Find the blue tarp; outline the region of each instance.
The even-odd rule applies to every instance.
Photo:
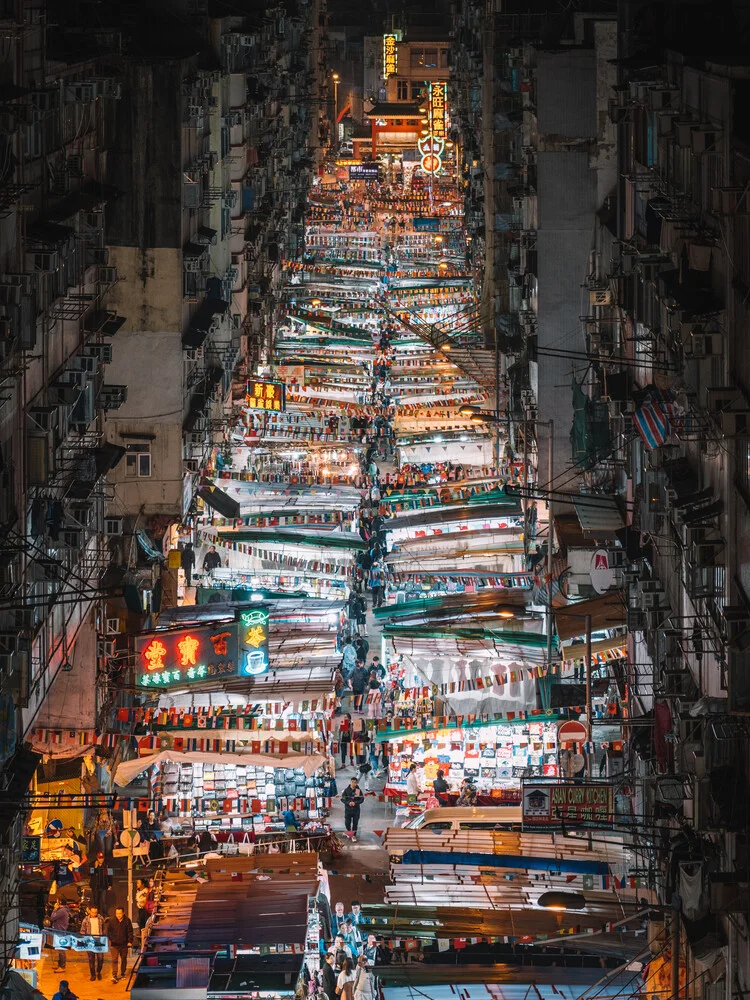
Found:
[[[520,855],[495,855],[475,853],[412,850],[404,853],[401,863],[426,865],[433,864],[444,865],[526,869],[575,874],[610,875],[610,869],[606,862],[537,857],[528,857]]]

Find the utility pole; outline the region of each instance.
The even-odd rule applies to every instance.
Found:
[[[546,621],[547,653],[547,669],[551,669],[552,655],[552,586],[553,564],[553,536],[554,532],[553,521],[553,499],[552,495],[554,423],[551,419],[548,423],[549,429],[548,456],[548,528],[547,551],[547,594],[548,595]]]

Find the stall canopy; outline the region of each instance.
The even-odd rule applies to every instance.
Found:
[[[374,611],[376,621],[384,621],[395,622],[407,619],[419,619],[423,622],[441,619],[452,619],[458,614],[465,616],[477,616],[489,613],[497,613],[506,610],[510,618],[514,609],[522,615],[526,603],[523,595],[505,591],[492,590],[486,592],[471,594],[454,594],[384,606]]]
[[[215,486],[207,480],[203,480],[197,495],[210,507],[223,516],[229,518],[237,518],[240,514],[240,503],[222,490]]]
[[[626,625],[626,607],[623,592],[616,590],[596,598],[590,599],[555,609],[554,613],[557,632],[560,641],[565,641],[584,634],[585,630],[584,616],[590,615],[592,632]]]
[[[237,748],[231,753],[209,752],[182,752],[167,750],[145,757],[126,761],[120,764],[115,772],[114,783],[122,787],[126,786],[142,773],[150,767],[169,761],[174,763],[189,764],[202,763],[225,764],[230,763],[268,767],[302,768],[307,776],[311,776],[326,760],[325,754],[306,754],[294,752],[278,755],[259,753]]]
[[[617,531],[624,527],[624,520],[619,504],[614,496],[608,496],[586,495],[574,500],[573,504],[584,535],[594,538],[614,538]]]

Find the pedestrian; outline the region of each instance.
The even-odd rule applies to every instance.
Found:
[[[81,923],[80,932],[81,936],[92,936],[100,938],[106,936],[106,919],[99,912],[98,907],[94,905],[90,909],[88,914]],[[104,956],[101,951],[87,951],[90,974],[90,981],[101,980]]]
[[[91,891],[92,901],[93,906],[97,908],[100,913],[106,914],[107,906],[107,897],[111,884],[109,873],[105,860],[104,853],[100,851],[97,855],[94,864],[90,866],[89,873],[89,883]]]
[[[363,661],[358,661],[354,669],[350,678],[351,689],[354,702],[354,708],[361,710],[368,678],[367,672]]]
[[[439,768],[433,783],[433,790],[435,795],[439,802],[441,807],[446,807],[449,803],[447,796],[449,789],[448,785],[444,778],[444,772]]]
[[[378,655],[374,655],[370,667],[371,674],[374,671],[381,682],[386,679],[386,669]]]
[[[133,927],[130,918],[126,916],[123,908],[117,906],[114,917],[108,921],[107,936],[110,944],[112,964],[112,983],[115,984],[126,975],[128,959],[128,950],[134,939]]]
[[[212,573],[217,568],[221,566],[221,558],[216,549],[215,545],[211,545],[203,560],[203,573]]]
[[[407,789],[407,796],[412,797],[410,796],[418,797],[421,791],[416,763],[412,763],[408,769],[406,785]]]
[[[358,660],[360,660],[364,663],[366,661],[369,650],[369,642],[365,636],[357,636],[354,642]]]
[[[353,961],[347,957],[344,961],[336,983],[336,995],[343,1000],[353,1000],[353,984],[355,976]]]
[[[359,822],[361,805],[364,799],[364,796],[360,788],[356,777],[351,777],[348,788],[345,788],[342,794],[342,799],[345,809],[345,827],[347,835],[356,843],[357,837],[357,831]]]
[[[67,906],[60,899],[56,899],[52,913],[50,917],[49,925],[52,931],[62,934],[68,931],[70,922],[70,912]],[[54,971],[63,971],[66,967],[66,949],[62,948],[57,948],[57,965]]]
[[[325,956],[320,972],[320,984],[323,991],[330,1000],[334,1000],[336,994],[337,978],[334,970],[335,962],[335,957],[333,952],[328,952]]]
[[[334,912],[332,915],[332,926],[331,930],[334,935],[339,932],[346,918],[344,903],[340,901],[335,904]]]
[[[196,558],[192,543],[188,541],[182,550],[181,557],[181,566],[185,574],[186,586],[191,587],[192,574],[194,567]]]
[[[351,911],[347,914],[347,918],[351,921],[353,925],[358,927],[363,921],[363,915],[361,911],[361,906],[360,902],[355,900],[351,902]]]
[[[152,896],[150,888],[144,879],[137,879],[135,898],[138,915],[138,925],[141,931],[145,928],[150,912],[149,906]]]
[[[377,993],[374,975],[366,957],[363,955],[359,957],[357,970],[354,982],[353,993],[354,1000],[377,1000]]]
[[[336,935],[329,951],[334,957],[334,966],[337,971],[341,970],[344,961],[347,957],[353,962],[353,955],[351,949],[345,942],[343,934],[339,931]]]
[[[354,761],[352,750],[352,721],[351,716],[348,712],[340,721],[339,726],[339,741],[341,756],[341,764],[342,768],[346,766],[346,760],[348,755],[352,766]]]
[[[380,716],[381,696],[381,684],[374,669],[370,674],[367,685],[368,718],[377,720]]]
[[[107,809],[101,809],[98,813],[93,827],[92,836],[92,842],[90,846],[90,855],[96,851],[101,852],[103,856],[110,855],[113,848],[114,836],[114,826],[111,815]]]
[[[456,805],[461,807],[474,806],[476,802],[477,793],[475,788],[469,779],[465,779],[461,787],[459,797]]]
[[[67,980],[60,980],[58,991],[53,994],[52,1000],[78,1000],[78,996],[69,989],[69,984]]]
[[[355,959],[358,957],[359,952],[362,942],[362,938],[356,925],[347,916],[342,925],[342,931],[345,943],[349,946]]]

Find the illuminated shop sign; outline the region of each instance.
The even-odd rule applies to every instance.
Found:
[[[239,650],[240,672],[241,676],[257,676],[267,672],[269,665],[268,642],[269,620],[269,612],[261,608],[240,612],[238,624],[239,628],[238,645]]]
[[[270,411],[285,411],[286,407],[285,392],[285,383],[256,379],[252,379],[247,382],[245,403],[249,408]]]
[[[144,688],[169,688],[238,674],[238,623],[229,624],[144,634],[135,637],[138,686]]]
[[[419,140],[418,147],[421,157],[421,167],[424,172],[430,174],[438,174],[442,168],[442,164],[446,138],[447,82],[432,82],[429,88],[429,132],[428,136]]]
[[[532,781],[524,781],[522,795],[522,815],[524,828],[541,827],[581,826],[598,828],[611,827],[614,821],[614,791],[612,785],[598,784],[588,784],[536,783]]]
[[[379,180],[379,168],[378,164],[373,164],[369,163],[354,165],[349,167],[349,176],[350,180]]]
[[[397,73],[398,62],[397,43],[396,35],[392,34],[387,34],[383,36],[383,74],[386,79],[390,76]]]

